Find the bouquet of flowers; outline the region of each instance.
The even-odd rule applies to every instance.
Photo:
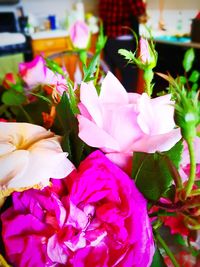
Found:
[[[103,73],[100,68],[100,53],[106,41],[101,28],[94,56],[87,61],[88,38],[85,47],[77,36],[74,48],[81,57],[83,76],[81,84],[69,79],[67,71],[50,59],[38,56],[30,62],[19,64],[19,75],[7,74],[2,84],[0,114],[0,175],[1,231],[0,266],[33,267],[37,266],[110,267],[125,267],[200,266],[199,250],[200,246],[200,182],[200,159],[199,155],[200,145],[199,133],[200,109],[198,90],[199,71],[191,69],[195,54],[192,49],[187,51],[183,60],[185,75],[174,78],[168,74],[158,74],[169,81],[169,87],[158,97],[152,97],[153,85],[153,69],[156,65],[157,57],[153,42],[141,37],[139,41],[139,54],[124,50],[119,51],[129,62],[136,64],[144,71],[145,93],[127,93],[119,81],[111,72]],[[70,36],[75,36],[77,30]],[[81,42],[81,47],[76,46]]]

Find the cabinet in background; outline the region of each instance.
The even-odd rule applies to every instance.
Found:
[[[53,54],[59,52],[71,49],[71,45],[68,37],[66,36],[64,37],[49,38],[41,39],[32,39],[32,45],[33,55],[34,57],[37,55],[43,54],[44,56],[48,56]]]

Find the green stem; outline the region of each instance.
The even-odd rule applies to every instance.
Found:
[[[182,189],[183,187],[182,180],[180,175],[178,171],[174,165],[167,156],[164,156],[166,162],[168,166],[170,172],[174,181],[176,186],[177,186],[178,189]]]
[[[185,200],[189,194],[190,195],[191,192],[195,181],[196,173],[196,164],[195,153],[193,141],[193,138],[188,139],[190,140],[186,140],[188,147],[190,159],[190,173],[189,177],[185,190]]]
[[[174,266],[175,267],[180,267],[180,266],[174,256],[172,252],[166,243],[163,239],[158,232],[155,232],[155,236],[157,240],[165,251],[167,255],[168,255],[172,262]]]
[[[24,106],[19,105],[19,107],[24,114],[27,119],[29,123],[34,123],[32,119],[23,107]]]
[[[152,93],[152,85],[151,83],[153,79],[154,75],[153,70],[151,69],[145,69],[143,75],[145,83],[145,91],[150,97]]]

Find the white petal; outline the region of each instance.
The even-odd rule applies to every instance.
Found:
[[[15,182],[14,179],[18,180],[18,178],[23,177],[23,173],[24,173],[27,167],[28,162],[29,158],[29,152],[27,151],[18,150],[18,151],[13,152],[0,157],[0,182],[1,186],[12,187],[12,185],[11,184]],[[18,188],[24,185],[22,184],[20,180],[20,183],[15,183],[15,187]]]

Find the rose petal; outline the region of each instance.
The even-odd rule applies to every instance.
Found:
[[[127,92],[117,78],[110,72],[108,72],[102,83],[101,90],[99,98],[102,103],[113,103],[121,105],[126,104],[128,104],[129,101]]]
[[[89,113],[99,127],[102,127],[102,113],[101,108],[98,97],[96,89],[92,83],[91,82],[88,86],[86,83],[82,83],[81,85],[80,94],[80,99],[82,103],[86,108]]]
[[[133,144],[131,149],[134,151],[140,151],[149,153],[153,153],[157,151],[166,151],[173,147],[181,138],[181,136],[180,129],[174,129],[174,130],[169,132],[169,133],[151,136],[146,135],[144,137],[137,141]]]
[[[79,137],[85,142],[89,145],[94,147],[98,147],[112,149],[118,151],[120,150],[119,146],[112,136],[111,136],[102,129],[97,126],[97,125],[90,121],[86,118],[80,115],[78,115],[79,127]]]

